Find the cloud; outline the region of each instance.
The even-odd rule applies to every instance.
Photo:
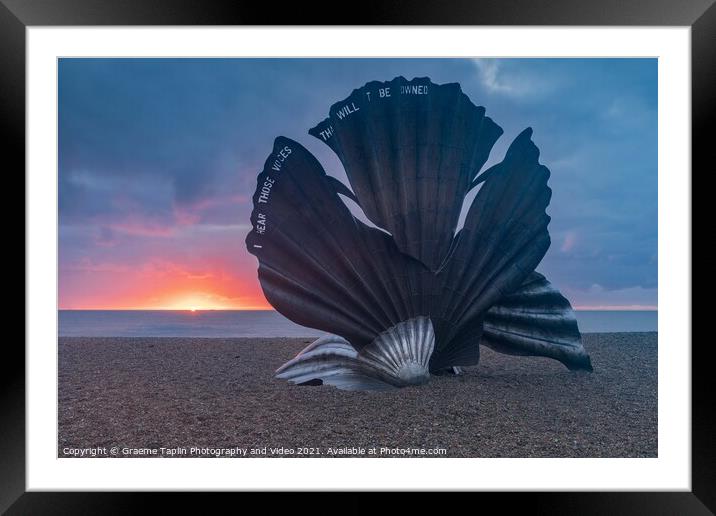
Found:
[[[603,117],[613,131],[621,134],[630,133],[641,130],[646,130],[657,125],[657,109],[647,104],[644,99],[638,97],[616,96],[609,103],[603,113]]]
[[[507,94],[508,95],[522,95],[524,91],[515,85],[502,80],[500,76],[500,65],[498,61],[493,59],[484,59],[480,58],[473,61],[479,71],[482,85],[490,92]]]
[[[115,231],[111,227],[105,226],[101,226],[98,230],[96,235],[95,242],[98,246],[108,247],[112,247],[118,244],[118,240]]]
[[[236,149],[237,131],[243,132],[236,92],[237,70],[231,61],[175,60],[115,60],[103,59],[65,60],[59,62],[60,215],[62,222],[100,222],[104,217],[118,219],[128,213],[146,218],[163,219],[164,224],[189,224],[199,222],[202,218],[199,212],[218,195],[239,197],[243,195],[237,169],[242,160]],[[212,213],[212,217],[227,223],[234,214],[228,208],[222,212],[217,208]],[[219,80],[226,74],[232,75],[231,80]],[[246,110],[245,115],[252,116],[251,110]]]
[[[477,69],[480,83],[485,90],[489,93],[506,96],[515,99],[522,99],[530,97],[541,97],[554,89],[554,81],[542,75],[533,74],[526,70],[510,69],[509,60],[486,58],[476,58],[471,61]]]
[[[594,284],[585,289],[579,289],[568,288],[563,292],[572,299],[578,299],[577,303],[573,303],[575,309],[588,309],[599,310],[603,309],[622,310],[657,310],[657,290],[654,288],[648,289],[640,287],[633,287],[624,289],[612,290],[606,289],[602,286],[598,284]]]
[[[90,257],[84,257],[80,260],[60,267],[61,271],[85,272],[94,273],[123,273],[127,272],[131,269],[127,264],[114,262],[105,262],[99,263]]]
[[[567,231],[564,236],[562,246],[561,244],[560,251],[563,252],[568,252],[572,250],[575,245],[577,240],[577,236],[575,231]]]

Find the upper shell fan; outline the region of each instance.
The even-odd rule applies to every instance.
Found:
[[[359,203],[368,218],[378,226],[390,232],[401,251],[421,261],[434,271],[440,268],[449,250],[465,196],[477,174],[486,161],[490,151],[503,130],[485,115],[485,109],[474,105],[456,83],[436,85],[427,78],[420,78],[410,81],[400,77],[388,82],[371,82],[356,90],[346,99],[333,105],[328,118],[308,132],[330,146],[341,160]]]

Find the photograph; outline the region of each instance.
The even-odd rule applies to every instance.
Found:
[[[205,511],[211,492],[236,499],[250,493],[302,493],[309,498],[342,493],[353,508],[375,493],[464,493],[516,513],[705,515],[716,512],[713,394],[709,341],[693,334],[693,264],[693,177],[707,175],[715,160],[710,131],[716,86],[716,0],[654,0],[366,3],[342,11],[320,1],[277,7],[248,2],[61,0],[0,0],[0,123],[4,130],[4,168],[24,199],[24,344],[9,339],[5,347],[0,442],[0,514],[138,514],[159,497],[167,511]]]
[[[658,278],[659,59],[655,57],[281,57],[58,57],[57,62],[57,458],[659,458],[658,367]]]

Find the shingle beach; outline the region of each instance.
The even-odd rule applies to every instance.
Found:
[[[584,334],[583,341],[594,365],[594,373],[571,372],[555,360],[502,355],[482,347],[481,363],[457,377],[434,376],[427,385],[386,392],[345,392],[329,386],[298,386],[273,378],[274,370],[308,344],[311,339],[281,338],[59,338],[59,431],[58,456],[251,457],[337,456],[369,457],[437,455],[444,457],[657,457],[657,332]]]

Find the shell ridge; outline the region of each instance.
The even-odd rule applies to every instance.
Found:
[[[326,281],[322,282],[321,288],[327,288],[330,290],[335,290],[342,301],[340,303],[336,302],[330,303],[337,311],[343,312],[356,322],[369,327],[359,317],[359,315],[347,315],[350,311],[349,307],[345,307],[346,300],[358,307],[373,320],[373,324],[377,327],[382,327],[386,324],[374,311],[371,307],[376,305],[365,304],[359,297],[354,295],[346,286],[335,280],[333,273],[328,269],[317,259],[309,253],[302,253],[303,258],[308,260],[315,269],[322,272],[326,278],[333,280],[329,282]],[[264,268],[271,270],[273,274],[279,275],[288,284],[296,286],[301,285],[301,288],[306,289],[302,283],[265,263]],[[301,250],[305,249],[303,246],[289,235],[282,232],[280,228],[276,230],[284,235],[284,241],[293,244],[294,249]],[[333,255],[340,259],[343,255],[338,252]],[[296,253],[297,257],[302,254]]]
[[[380,380],[379,375],[358,358],[358,354],[344,338],[333,335],[319,339],[310,345],[311,351],[302,351],[293,359],[287,362],[276,371],[276,377],[297,384],[309,382],[313,380],[321,380],[322,383],[349,390],[384,390],[394,387]]]
[[[418,383],[424,383],[429,377],[429,360],[416,360],[416,355],[411,351],[411,346],[420,346],[426,349],[425,355],[429,357],[432,353],[434,346],[434,335],[429,317],[419,316],[409,320],[401,322],[382,333],[370,344],[361,350],[358,355],[359,360],[363,360],[382,375],[382,380],[397,386]],[[408,344],[407,339],[420,333],[419,327],[425,327],[426,338],[422,339],[415,338]]]
[[[516,291],[502,298],[510,301],[510,305],[503,305],[501,299],[486,314],[484,344],[499,352],[511,354],[545,356],[559,360],[569,368],[592,370],[591,362],[582,344],[575,314],[567,299],[542,275],[533,271]],[[519,298],[530,306],[542,303],[543,307],[541,313],[520,311]],[[545,289],[549,291],[550,296],[544,293]],[[535,289],[535,284],[539,285],[541,289]]]
[[[501,283],[507,283],[509,289],[516,287],[523,278],[529,274],[529,266],[524,269],[520,269],[507,258],[498,256],[499,261],[490,270],[490,274],[486,273],[484,278],[479,278],[479,282],[475,288],[477,292],[474,297],[473,303],[463,305],[461,310],[452,314],[453,319],[463,320],[478,316],[488,310],[504,293]],[[537,242],[528,239],[521,248],[532,252],[528,254],[536,257],[531,260],[535,268],[546,252],[548,246],[536,246]],[[520,255],[519,251],[515,251],[514,255]],[[521,255],[527,257],[528,253],[526,252]]]
[[[520,171],[519,164],[514,161],[515,154],[514,149],[515,145],[521,143],[520,135],[525,134],[524,130],[515,140],[508,151],[504,160],[495,167],[500,167],[499,172],[492,176],[475,198],[468,214],[468,218],[463,229],[464,235],[471,236],[475,230],[479,232],[472,237],[467,239],[483,243],[481,247],[473,247],[472,254],[466,259],[473,263],[473,270],[483,271],[491,266],[489,260],[496,255],[489,250],[495,245],[506,240],[506,236],[510,230],[514,230],[515,220],[514,213],[510,215],[499,225],[495,219],[498,212],[494,209],[489,209],[505,197],[509,187],[514,185],[513,181]],[[534,195],[525,195],[522,183],[517,182],[517,191],[515,197],[528,203],[534,199]],[[482,280],[482,285],[486,284],[488,278],[481,277],[475,273],[464,287],[468,289],[475,289],[473,282]],[[486,229],[483,221],[491,221]],[[473,229],[471,221],[475,221],[477,225]],[[520,250],[516,249],[513,254],[518,255]],[[455,246],[457,253],[460,243]],[[453,308],[446,313],[451,313],[454,308],[454,303]],[[472,213],[476,207],[477,212]]]
[[[536,155],[531,148],[534,144],[528,139],[529,131],[524,131],[512,143],[501,163],[495,166],[495,170],[485,182],[470,208],[458,242],[451,256],[452,266],[443,270],[447,277],[457,275],[454,283],[460,286],[460,295],[448,296],[439,312],[445,319],[455,321],[455,327],[439,338],[436,354],[444,353],[452,340],[460,334],[460,328],[470,325],[471,320],[478,321],[491,306],[506,290],[515,288],[537,265],[548,248],[547,227],[549,219],[544,213],[549,195],[545,174],[530,174],[538,167],[537,163],[524,162],[525,157],[536,160]],[[508,211],[506,217],[500,214],[509,208],[500,206],[504,198],[515,211]],[[541,223],[534,223],[535,217],[531,214],[536,211],[541,213]],[[471,264],[470,269],[463,269],[466,262]],[[527,147],[527,152],[521,152],[523,147]]]
[[[367,297],[372,299],[379,298],[385,294],[384,282],[376,282],[381,291],[375,291],[376,283],[364,275],[367,271],[375,268],[370,265],[363,266],[364,272],[360,272],[361,268],[361,264],[369,264],[372,257],[363,257],[361,252],[357,258],[358,262],[351,259],[351,256],[344,256],[345,246],[343,243],[337,243],[332,233],[330,231],[332,240],[328,242],[333,242],[330,251],[333,258],[326,263],[339,263],[344,260],[349,261],[349,266],[359,278],[350,281],[349,283],[356,286],[361,289],[366,289],[363,295],[351,295],[350,290],[343,289],[345,294],[350,297],[360,304],[360,300]],[[397,320],[400,320],[400,314],[392,312],[375,314],[375,308],[385,308],[385,305],[378,305],[375,303],[362,303],[363,309],[373,317],[377,318],[380,323],[379,328],[382,329],[389,326]],[[359,233],[364,229],[363,233],[378,232],[375,229],[369,228],[353,217],[348,211],[332,189],[327,188],[326,193],[330,193],[332,202],[334,202],[345,216],[346,220],[350,221],[351,225],[359,228]],[[294,185],[299,176],[293,173],[293,169],[289,165],[284,180],[293,187],[296,187],[298,191],[304,192],[304,196],[308,195],[301,184]],[[279,224],[277,234],[283,233],[288,242],[293,242],[294,248],[303,247],[305,251],[305,242],[299,242],[291,236],[291,233],[287,233],[283,231],[283,227]],[[298,256],[302,256],[308,254],[312,257],[314,267],[322,269],[327,277],[333,278],[333,270],[327,269],[318,261],[313,257],[313,253],[300,253],[299,251]],[[313,173],[314,177],[327,178],[321,167],[319,171]],[[291,143],[291,140],[285,139],[277,139],[276,145],[279,146],[285,143]],[[315,210],[311,206],[308,211],[312,210],[316,212],[316,217],[322,217],[324,212]],[[386,242],[389,240],[381,234],[378,238],[379,241]],[[298,143],[294,148],[302,150],[308,154]],[[327,328],[324,326],[318,326],[322,329],[328,329],[335,332],[335,328]],[[330,249],[324,247],[321,252],[324,253]],[[283,313],[286,314],[286,310],[279,310]],[[308,326],[317,326],[313,323]],[[251,237],[247,239],[251,243]],[[391,303],[387,307],[392,308]],[[341,286],[340,281],[337,286]],[[366,239],[365,235],[361,238]],[[394,290],[400,290],[400,287]],[[271,157],[266,161],[269,162]]]
[[[362,289],[366,289],[364,293],[370,295],[367,297],[376,297],[370,282],[353,261],[352,256],[344,251],[344,246],[336,238],[332,231],[328,231],[323,233],[330,237],[329,241],[331,245],[330,247],[334,252],[338,263],[342,262],[349,267],[352,274],[354,274],[359,281],[352,283],[358,286]],[[382,308],[380,314],[376,314],[360,300],[361,296],[351,296],[358,300],[363,305],[366,312],[374,315],[386,317],[380,321],[380,326],[385,327],[391,319]],[[309,203],[309,205],[316,213],[320,219],[322,215],[314,205]],[[334,204],[343,204],[334,192]],[[347,215],[352,221],[356,221],[355,217],[346,209]],[[298,183],[299,190],[303,191],[302,186]],[[306,198],[310,198],[310,194],[306,194]],[[348,289],[347,293],[352,294]],[[371,305],[378,306],[376,303]]]
[[[274,289],[271,285],[263,288],[267,298],[277,311],[289,319],[301,325],[322,330],[329,330],[336,327],[351,328],[350,332],[343,332],[350,335],[351,339],[360,341],[364,340],[369,341],[371,336],[375,334],[375,329],[366,326],[364,322],[347,313],[340,304],[324,302],[322,297],[312,296],[309,288],[296,283],[300,291],[304,292],[304,301],[303,308],[310,307],[317,313],[309,319],[301,312],[297,313],[294,309],[282,306],[281,297],[286,295],[279,289]],[[316,323],[315,316],[331,314],[330,324]],[[318,299],[320,303],[314,300]]]

